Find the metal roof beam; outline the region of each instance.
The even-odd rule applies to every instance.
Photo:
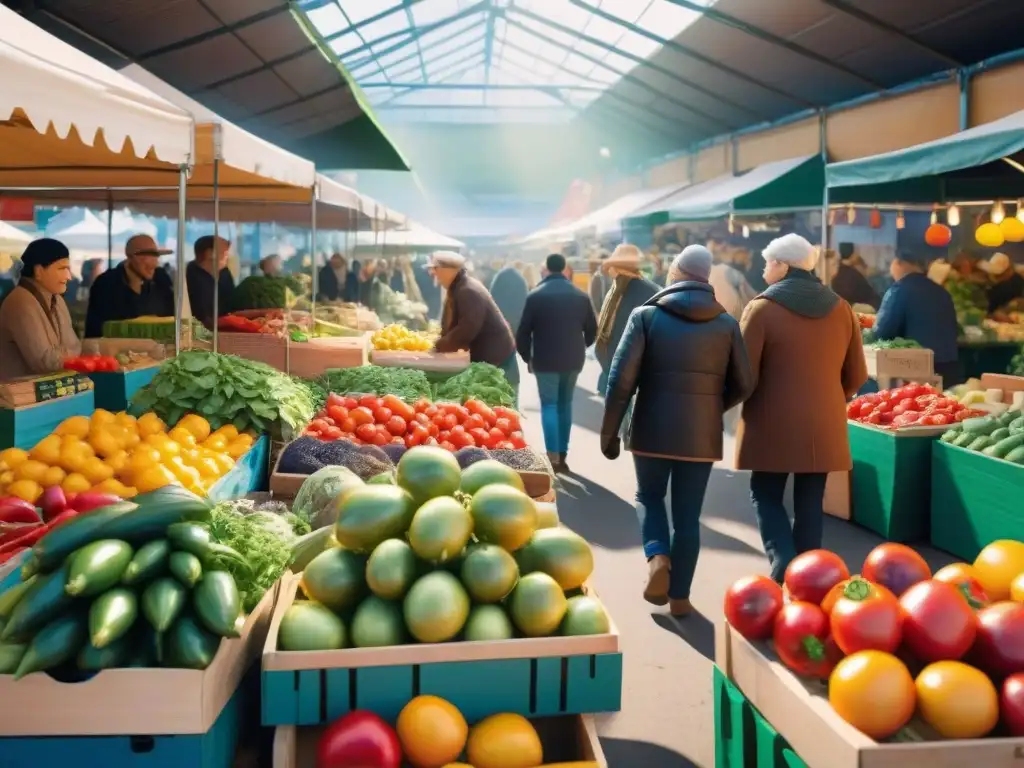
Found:
[[[624,20],[583,0],[568,0],[572,4],[585,10],[597,17],[633,31],[659,44],[668,49],[693,59],[744,82],[786,99],[791,102],[809,108],[815,108],[819,105],[726,65],[696,50],[661,36],[635,25],[630,25]]]
[[[876,90],[884,90],[886,86],[832,59],[728,14],[716,10],[712,7],[705,7],[689,0],[665,0],[675,5],[701,14],[706,18],[722,25],[731,27],[747,35],[784,49],[802,57],[842,73]]]
[[[393,73],[398,66],[417,59],[417,52],[413,52],[388,64],[387,69]],[[422,46],[420,50],[425,53],[450,42],[451,38],[441,38],[433,42]],[[464,46],[474,45],[484,39],[482,35],[478,35],[465,43]],[[454,37],[458,37],[472,31],[472,26],[456,34]],[[429,59],[427,63],[432,63],[443,58],[448,54],[443,54],[437,57]],[[359,67],[353,67],[348,69],[355,78],[354,70]],[[362,66],[373,64],[375,60],[371,59]]]
[[[602,88],[598,86],[587,86],[556,84],[551,85],[541,84],[488,84],[483,82],[475,83],[444,83],[436,81],[421,83],[403,83],[369,82],[359,84],[362,89],[392,88],[407,88],[411,90],[480,90],[503,91],[533,91],[568,90],[590,92],[602,92]]]
[[[480,53],[474,53],[473,55],[464,57],[458,61],[452,63],[450,67],[438,75],[435,85],[445,85],[448,80],[458,77],[474,69],[480,65]],[[403,89],[383,101],[373,105],[375,109],[388,105],[417,89],[399,85],[394,87]]]
[[[136,58],[136,62],[141,62],[193,46],[226,34],[232,34],[245,28],[268,19],[290,12],[289,4],[285,3],[280,6],[252,15],[230,24],[199,34],[187,37],[170,44],[139,54]]]
[[[353,24],[346,28],[326,36],[324,39],[329,42],[350,33],[356,32],[365,27],[401,11],[408,11],[413,6],[423,0],[403,0],[403,1],[374,15]],[[331,1],[337,3],[341,10],[341,5],[335,0]]]
[[[569,35],[628,59],[639,66],[649,69],[662,75],[735,110],[742,112],[759,120],[765,119],[766,115],[747,106],[724,97],[720,94],[653,62],[649,59],[615,47],[607,42],[538,15],[518,6],[511,6],[510,9],[518,15],[544,25],[563,34]],[[623,21],[621,26],[632,32],[637,32],[641,29],[633,24]]]
[[[470,48],[476,49],[479,43],[483,43],[484,35],[479,35],[457,48],[446,51],[428,61],[429,65],[435,65],[452,57],[456,57],[463,53]],[[389,68],[391,78],[400,78],[407,77],[419,68],[415,66],[400,69],[395,67]],[[482,51],[474,51],[472,55],[480,55]],[[450,66],[450,62],[445,66]],[[457,59],[461,61],[464,59]]]
[[[842,0],[820,0],[823,4],[911,45],[951,67],[962,68],[964,63],[953,57],[934,48],[901,29]]]

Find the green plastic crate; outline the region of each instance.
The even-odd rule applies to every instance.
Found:
[[[931,494],[931,543],[936,547],[971,562],[983,547],[995,540],[1006,539],[1024,541],[1024,506],[1021,502],[1021,494],[1024,489],[1024,466],[936,441],[932,451]]]
[[[848,432],[853,464],[851,479],[851,519],[856,523],[878,534],[889,541],[902,542],[927,541],[929,535],[931,482],[930,478],[932,444],[937,442],[938,434],[900,434],[848,421]]]

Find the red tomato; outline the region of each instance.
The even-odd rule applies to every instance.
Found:
[[[867,555],[860,574],[869,581],[886,586],[897,598],[915,584],[931,578],[931,570],[923,558],[913,549],[903,544],[893,543],[885,543],[878,546]]]
[[[852,579],[832,609],[830,616],[831,634],[842,653],[849,655],[862,650],[877,650],[893,654],[900,645],[902,618],[899,603],[885,594],[872,590],[870,585],[862,579]]]
[[[344,407],[350,411],[354,409],[359,405],[357,400],[350,396],[346,396],[343,401]]]
[[[386,445],[391,442],[392,435],[384,425],[376,425],[374,438],[370,442],[375,445],[380,446]]]
[[[322,418],[316,418],[311,421],[309,425],[309,429],[315,432],[323,432],[329,426],[326,421]]]
[[[340,423],[347,419],[349,414],[347,409],[340,405],[329,405],[326,410],[329,417],[337,423]]]
[[[501,442],[508,440],[507,434],[497,427],[492,427],[489,431],[489,439],[488,441],[489,445],[495,445]]]
[[[790,562],[785,572],[784,583],[791,598],[796,601],[804,601],[819,605],[834,586],[850,577],[849,570],[841,558],[834,553],[823,549],[817,549],[800,554]]]
[[[354,420],[350,417],[345,419],[338,425],[344,433],[354,433],[357,426]]]
[[[338,719],[326,728],[318,742],[316,762],[317,768],[347,768],[353,766],[364,766],[376,768],[399,768],[402,760],[401,746],[397,734],[391,726],[377,715],[366,711],[356,710]]]
[[[415,446],[422,445],[429,436],[427,429],[422,424],[414,424],[413,426],[406,436],[406,446],[410,448]]]
[[[463,423],[463,425],[467,431],[474,429],[483,429],[488,428],[486,420],[479,414],[472,414],[467,417]]]
[[[520,450],[526,447],[526,441],[521,431],[513,431],[509,436],[509,440],[512,444],[514,449]]]
[[[394,414],[387,422],[386,426],[389,433],[394,436],[403,436],[406,434],[408,427],[407,422],[400,416]]]
[[[425,413],[417,413],[414,417],[414,421],[425,426],[431,424],[431,418]]]
[[[89,357],[82,357],[80,360],[80,371],[86,373],[96,372],[96,362],[95,358]]]
[[[418,413],[425,412],[432,405],[430,401],[425,399],[419,399],[413,406],[414,410]]]
[[[451,442],[447,441],[442,441],[438,444],[443,448],[451,452],[455,452],[457,450]]]
[[[511,421],[508,418],[503,417],[499,418],[496,418],[494,427],[506,435],[510,435],[512,431]]]
[[[344,407],[344,398],[337,394],[332,392],[328,394],[325,404],[328,408],[333,405],[334,406],[340,406]]]
[[[515,449],[514,444],[510,441],[503,441],[493,446],[493,449],[498,450],[511,450]]]
[[[424,445],[429,446],[435,446],[439,445],[437,439],[431,436],[424,441]]]
[[[393,415],[391,409],[381,406],[374,410],[374,421],[378,424],[387,424]]]
[[[974,646],[970,655],[974,664],[997,679],[1024,671],[1024,604],[1009,602],[998,602],[977,612],[977,634]]]
[[[452,411],[458,419],[460,424],[464,423],[469,419],[470,415],[468,411],[465,407],[460,405],[456,405]]]
[[[452,413],[446,413],[435,418],[435,421],[441,430],[447,430],[449,431],[458,426],[458,417]]]
[[[458,448],[471,447],[476,445],[476,442],[472,434],[465,431],[466,430],[458,431],[461,427],[458,427],[450,433],[449,441]]]
[[[437,436],[439,442],[450,442],[450,431],[446,430],[440,430]]]
[[[368,407],[360,406],[349,412],[349,417],[357,427],[362,425],[374,423],[374,414]]]
[[[394,436],[391,441],[392,444],[401,445],[405,446],[405,436]]]
[[[517,431],[521,429],[520,416],[515,410],[498,406],[493,409],[497,418],[507,419],[509,422],[511,431]]]
[[[409,405],[396,396],[389,394],[382,399],[382,405],[390,410],[396,415],[400,416],[407,422],[413,418],[416,412],[413,407]]]
[[[957,588],[939,581],[929,580],[914,585],[903,594],[899,600],[903,616],[902,632],[903,642],[916,657],[926,662],[960,659],[972,647],[976,633],[976,622],[974,612]]]
[[[491,444],[491,438],[489,432],[483,428],[475,427],[469,430],[469,434],[473,439],[476,445],[485,447]]]
[[[433,422],[427,425],[428,432],[431,437],[438,437],[441,431],[437,424]]]
[[[471,414],[477,415],[481,417],[488,428],[495,424],[497,416],[491,408],[481,401],[472,399],[466,401],[465,406],[466,410]]]
[[[847,418],[855,420],[860,417],[862,404],[854,400],[847,406]]]
[[[970,566],[960,563],[955,563],[944,567],[934,574],[933,580],[946,583],[956,588],[972,609],[978,610],[991,602],[981,585],[974,576]]]
[[[867,584],[870,596],[877,597],[887,597],[896,602],[895,596],[888,589],[877,584],[864,581],[864,579],[858,575],[837,584],[833,587],[822,601],[820,605],[824,612],[830,615],[837,601],[844,593],[851,582],[855,580],[863,584]]]
[[[1016,737],[1024,736],[1024,673],[1018,673],[1008,677],[1002,684],[1000,699],[1000,710],[1003,722],[1009,735]]]
[[[360,396],[359,400],[359,404],[361,407],[365,407],[372,411],[381,406],[380,398],[373,394],[365,394]]]
[[[325,440],[337,440],[341,438],[342,434],[342,430],[336,426],[330,426],[322,433]]]
[[[364,423],[357,426],[355,433],[358,438],[366,442],[370,442],[376,437],[376,429],[374,425],[369,423]]]
[[[798,601],[784,605],[774,619],[772,636],[776,651],[781,661],[798,675],[817,678],[827,678],[841,656],[830,639],[829,618],[817,604]]]
[[[769,578],[764,576],[749,576],[734,582],[727,591],[724,601],[724,614],[730,625],[744,637],[750,640],[760,640],[768,638],[772,634],[775,618],[783,604],[783,595],[781,587]]]

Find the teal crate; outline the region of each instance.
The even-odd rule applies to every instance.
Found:
[[[138,390],[150,383],[160,368],[157,364],[125,372],[96,372],[89,375],[94,384],[95,406],[115,413],[126,410],[131,399]]]
[[[1003,539],[1024,541],[1024,516],[1020,499],[1021,490],[1024,486],[1024,466],[937,441],[932,450],[931,491],[931,542],[935,547],[972,562],[982,548],[993,541]]]
[[[928,541],[931,511],[931,449],[940,432],[896,432],[848,422],[848,434],[853,463],[851,478],[851,520],[890,541],[899,542]]]
[[[0,737],[0,764],[5,768],[42,768],[48,766],[73,765],[78,768],[233,768],[239,733],[242,726],[242,689],[239,689],[222,711],[212,728],[204,734],[186,735],[40,737]]]
[[[235,467],[216,482],[210,489],[207,495],[211,501],[219,502],[243,497],[250,493],[266,490],[268,481],[270,444],[267,435],[261,435],[246,454],[237,461]]]
[[[787,743],[716,665],[713,669],[713,685],[715,728],[715,768],[806,768],[805,763],[792,751]]]
[[[91,416],[95,410],[94,391],[90,391],[15,409],[0,409],[0,450],[13,447],[29,450],[45,437],[54,432],[58,425],[66,419],[73,416]]]

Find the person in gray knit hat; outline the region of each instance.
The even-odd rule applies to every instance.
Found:
[[[626,435],[626,449],[632,452],[637,478],[636,505],[649,574],[643,598],[656,605],[669,604],[672,615],[685,616],[692,611],[689,596],[700,548],[700,514],[713,463],[723,457],[723,413],[745,399],[755,385],[737,321],[719,304],[708,281],[713,260],[705,246],[690,245],[674,259],[667,275],[668,286],[632,312],[611,364],[601,436],[603,454],[613,460],[620,454],[619,427],[636,392],[635,410]],[[669,530],[666,497],[671,480],[672,534]]]

